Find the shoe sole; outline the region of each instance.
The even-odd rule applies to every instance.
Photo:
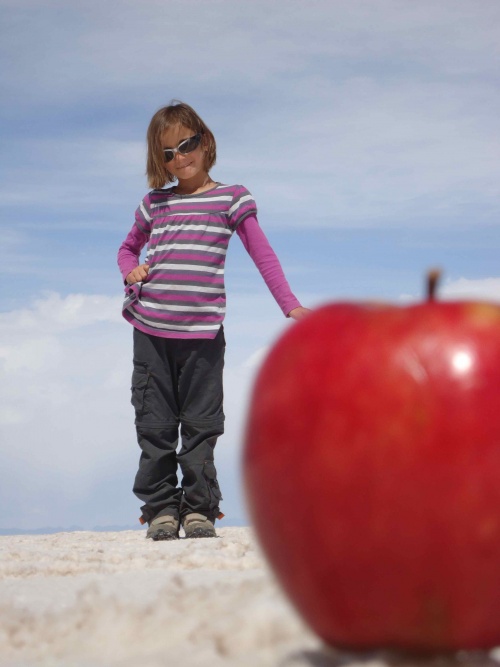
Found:
[[[205,538],[216,537],[215,531],[209,529],[203,528],[196,528],[188,533],[185,537],[189,539],[192,538]]]
[[[163,530],[159,530],[154,534],[147,537],[149,537],[154,541],[158,541],[175,540],[179,538],[178,534],[169,532]]]

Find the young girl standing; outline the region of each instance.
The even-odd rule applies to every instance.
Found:
[[[126,285],[123,315],[133,325],[134,343],[132,394],[138,442],[142,451],[133,491],[143,501],[141,522],[150,524],[146,535],[154,540],[177,539],[181,524],[187,537],[213,537],[215,518],[221,518],[219,502],[222,498],[214,464],[214,447],[224,428],[222,379],[225,345],[222,323],[225,313],[224,262],[229,241],[234,232],[239,236],[285,315],[298,320],[307,312],[291,292],[278,260],[258,223],[256,204],[249,192],[242,185],[227,185],[214,181],[208,173],[216,161],[216,144],[213,134],[191,107],[182,103],[174,103],[155,112],[147,132],[147,175],[151,191],[144,197],[135,214],[135,223],[118,251],[118,264]],[[147,255],[143,264],[139,263],[140,252],[147,243]],[[179,487],[177,474],[178,464],[183,475]],[[163,187],[177,181],[173,187]],[[179,432],[181,444],[178,452]]]

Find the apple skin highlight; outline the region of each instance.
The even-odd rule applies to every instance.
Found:
[[[280,583],[308,625],[329,645],[352,650],[390,649],[423,652],[487,649],[500,645],[500,306],[477,302],[440,302],[433,299],[407,307],[336,302],[318,309],[292,327],[275,343],[257,376],[248,415],[243,460],[243,473],[250,517],[262,547]]]

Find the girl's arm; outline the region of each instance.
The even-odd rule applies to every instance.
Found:
[[[285,315],[298,320],[307,313],[308,309],[303,308],[292,292],[283,272],[280,262],[260,226],[257,219],[254,215],[250,215],[237,226],[236,231],[247,251],[256,265],[273,296]]]
[[[142,249],[148,241],[149,235],[143,231],[135,224],[134,225],[119,249],[117,260],[124,282],[130,284],[143,280],[147,276],[149,268],[148,264],[139,265],[140,254]]]

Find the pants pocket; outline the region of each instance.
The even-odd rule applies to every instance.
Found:
[[[134,363],[134,369],[132,374],[131,391],[131,402],[136,412],[136,416],[142,416],[148,412],[147,401],[147,390],[150,379],[150,374],[147,368],[144,364]]]
[[[210,501],[210,510],[218,509],[219,502],[223,499],[218,483],[216,469],[214,463],[211,461],[204,461],[203,474],[207,482]]]

